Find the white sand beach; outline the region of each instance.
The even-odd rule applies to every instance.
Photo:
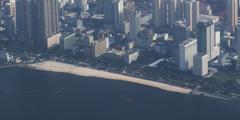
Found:
[[[23,67],[40,70],[47,71],[57,72],[62,73],[67,73],[81,76],[86,77],[94,77],[103,78],[111,80],[117,80],[135,83],[144,85],[161,89],[167,91],[179,93],[184,94],[188,94],[193,90],[185,88],[172,85],[164,83],[156,82],[133,77],[128,76],[114,73],[98,70],[82,67],[80,67],[69,64],[58,62],[48,61],[44,61],[44,62],[32,64],[24,65]]]

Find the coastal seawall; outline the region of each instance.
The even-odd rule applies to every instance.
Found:
[[[132,77],[120,74],[108,72],[106,71],[97,70],[84,67],[75,66],[71,64],[62,63],[60,62],[49,61],[46,61],[38,63],[24,65],[21,67],[24,67],[32,69],[47,71],[62,73],[65,73],[77,75],[85,77],[91,77],[104,78],[110,80],[114,80],[130,82],[144,85],[161,89],[166,91],[184,94],[189,94],[193,91],[190,89],[181,87],[164,83],[156,82],[149,80],[142,79],[140,78]]]

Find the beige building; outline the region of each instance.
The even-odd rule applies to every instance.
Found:
[[[138,50],[134,50],[136,51],[130,51],[126,52],[123,58],[124,63],[129,64],[133,63],[133,62],[138,60],[139,56],[140,55]]]
[[[107,41],[104,37],[103,39],[96,40],[91,43],[90,46],[90,57],[92,58],[96,58],[101,56],[107,52]]]

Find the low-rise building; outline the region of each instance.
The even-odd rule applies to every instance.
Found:
[[[130,64],[137,60],[138,60],[140,54],[139,50],[119,50],[113,49],[108,51],[106,56],[105,57],[112,60],[116,60],[121,61],[127,64]]]
[[[47,39],[47,49],[52,49],[60,45],[60,41],[61,33],[57,33],[59,34],[56,34],[48,38]]]
[[[106,56],[105,57],[112,60],[122,61],[124,54],[125,56],[125,51],[113,49],[112,49],[108,51]]]
[[[73,34],[64,34],[60,39],[60,45],[62,50],[68,50],[73,48],[77,46],[76,45],[79,43],[79,39],[80,38],[76,37],[76,33],[71,33]]]
[[[103,38],[102,39],[94,40],[90,45],[90,57],[92,58],[96,58],[101,56],[106,53],[108,48],[107,47],[107,39]]]
[[[138,60],[139,56],[140,55],[138,50],[134,50],[136,51],[130,51],[126,52],[126,53],[123,58],[124,63],[129,64],[130,64],[135,61]]]

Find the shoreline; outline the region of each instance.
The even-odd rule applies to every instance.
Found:
[[[85,77],[93,77],[102,78],[110,80],[122,81],[134,83],[143,85],[160,89],[166,91],[183,94],[189,94],[193,91],[190,89],[173,85],[165,83],[150,81],[152,80],[147,80],[139,78],[129,76],[115,73],[107,72],[108,71],[97,70],[93,69],[74,65],[60,62],[48,61],[44,61],[44,62],[29,64],[22,65],[19,67],[23,67],[38,70],[55,72],[60,73],[65,73],[82,76]]]

